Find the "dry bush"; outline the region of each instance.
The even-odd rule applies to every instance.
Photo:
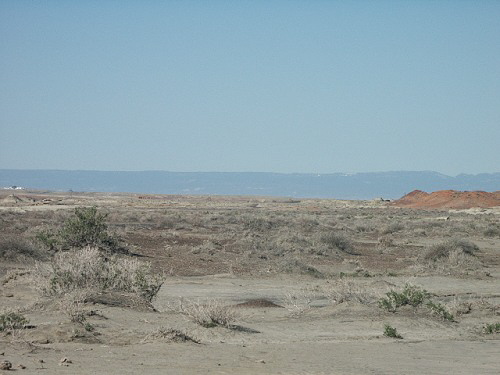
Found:
[[[405,228],[404,225],[398,222],[393,222],[382,228],[381,233],[385,235],[390,234],[401,231]]]
[[[298,317],[303,314],[311,308],[311,303],[314,299],[314,291],[306,288],[301,288],[303,289],[297,290],[289,291],[285,293],[283,305],[288,311],[292,317]]]
[[[474,255],[479,249],[477,245],[469,241],[461,239],[452,239],[430,246],[424,256],[424,260],[436,261],[442,258],[450,257],[454,253],[455,253],[454,257],[458,256],[456,252],[465,254],[470,256]]]
[[[454,274],[458,275],[465,274],[471,271],[476,271],[482,267],[482,263],[477,257],[469,255],[458,249],[450,252],[448,256],[439,258],[435,261],[431,260],[424,260],[417,263],[411,267],[418,273],[422,273],[425,274],[430,272],[444,275],[449,274]]]
[[[297,259],[293,259],[283,258],[283,261],[277,264],[277,268],[283,272],[290,273],[297,273],[310,276],[318,279],[325,278],[325,275],[315,267],[311,265],[304,263]]]
[[[222,301],[216,299],[212,299],[201,302],[199,301],[193,301],[181,298],[178,305],[169,308],[184,315],[190,320],[206,328],[209,328],[219,326],[223,326],[229,328],[239,318],[238,314],[232,306],[225,305]]]
[[[105,257],[96,247],[88,247],[78,250],[57,253],[49,263],[37,263],[32,271],[36,286],[44,295],[60,295],[77,290],[85,290],[102,291],[109,290],[135,292],[149,301],[155,296],[163,281],[162,277],[150,275],[150,264],[133,259],[115,256]]]
[[[455,296],[453,300],[452,300],[445,304],[447,308],[450,313],[457,317],[468,314],[473,310],[474,302],[475,301],[470,298],[466,299]]]
[[[484,236],[489,237],[500,237],[500,226],[498,225],[491,225],[483,231]]]
[[[161,326],[146,335],[142,342],[148,342],[155,341],[159,340],[169,342],[193,342],[198,344],[201,342],[189,334],[183,331],[176,329]]]
[[[395,246],[393,237],[388,236],[381,236],[383,237],[379,237],[377,241],[377,249],[383,249]]]
[[[321,241],[327,245],[332,249],[337,249],[345,253],[355,255],[355,250],[352,241],[347,237],[343,234],[337,233],[328,233],[321,236]]]
[[[11,235],[7,235],[0,238],[0,258],[8,260],[13,260],[36,259],[40,260],[46,258],[48,254],[44,252],[37,246],[31,241],[22,237]]]
[[[338,280],[332,281],[324,289],[327,296],[329,300],[333,302],[338,304],[346,302],[354,302],[364,304],[368,304],[372,302],[376,297],[375,295],[366,289],[366,287],[363,287],[353,281],[342,278]]]
[[[460,239],[452,239],[430,246],[419,262],[412,267],[419,272],[435,272],[445,274],[461,274],[476,270],[482,267],[482,264],[475,254],[479,249],[477,245],[469,241]]]
[[[67,315],[73,323],[85,324],[86,322],[87,313],[84,309],[84,304],[87,297],[92,294],[91,290],[84,289],[82,290],[76,290],[63,295],[61,299],[58,301],[59,309]]]

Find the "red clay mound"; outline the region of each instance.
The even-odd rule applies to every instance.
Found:
[[[457,209],[465,209],[478,207],[481,208],[500,206],[500,191],[492,192],[492,193],[481,191],[466,191],[464,192],[452,190],[437,191],[432,193],[427,193],[419,190],[415,190],[400,199],[393,202],[392,204],[399,207],[418,208],[434,208]]]

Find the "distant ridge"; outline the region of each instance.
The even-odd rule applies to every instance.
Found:
[[[113,171],[26,170],[0,169],[0,187],[18,186],[33,189],[43,189],[59,191],[104,192],[121,192],[163,194],[189,194],[279,196],[348,199],[372,199],[380,197],[388,199],[396,199],[416,189],[425,191],[452,190],[470,191],[474,190],[493,191],[500,190],[500,173],[470,175],[464,174],[453,177],[430,171],[404,171],[361,173],[347,174],[343,173],[321,174],[290,174],[259,172],[174,172],[152,171],[125,172]]]
[[[391,203],[395,206],[413,208],[441,208],[452,209],[485,208],[500,206],[500,191],[493,192],[475,191],[465,191],[445,190],[428,193],[420,190],[416,190]]]

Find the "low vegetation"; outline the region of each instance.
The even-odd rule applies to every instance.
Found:
[[[388,324],[387,323],[384,327],[384,336],[393,338],[402,339],[404,338],[398,333],[396,328],[393,327]]]
[[[402,306],[409,305],[414,307],[418,307],[424,303],[431,295],[424,289],[422,289],[417,286],[407,283],[403,288],[402,292],[399,292],[392,290],[386,293],[386,298],[379,299],[379,307],[391,312],[395,312],[398,308]]]
[[[94,247],[111,252],[116,252],[123,249],[120,248],[118,239],[109,233],[106,221],[108,215],[104,213],[100,213],[95,206],[91,207],[79,207],[75,208],[73,215],[66,220],[60,230],[43,229],[37,232],[36,239],[50,250],[65,250],[73,248],[80,248],[88,246]]]
[[[186,316],[190,320],[206,328],[210,328],[218,326],[222,326],[228,328],[237,320],[238,315],[234,308],[226,305],[221,301],[214,299],[207,300],[203,302],[198,301],[196,302],[185,299],[181,299],[178,306],[173,308],[176,310]]]
[[[446,307],[439,303],[431,302],[433,301],[429,301],[426,303],[426,307],[431,311],[431,313],[445,320],[453,322],[455,319],[453,315],[448,311]]]
[[[483,332],[486,334],[493,334],[500,333],[500,323],[488,323],[490,324],[485,324],[483,328]]]
[[[156,329],[148,334],[146,336],[143,340],[143,342],[157,341],[157,340],[169,342],[192,342],[198,344],[201,342],[189,334],[183,331],[176,329],[161,326]]]
[[[453,315],[448,311],[446,307],[439,303],[436,303],[430,300],[431,294],[424,289],[414,285],[407,283],[400,292],[392,290],[387,293],[385,298],[381,298],[378,303],[379,307],[393,313],[397,311],[401,307],[407,305],[417,308],[421,306],[427,307],[430,312],[444,320],[451,321],[455,320]]]
[[[0,314],[0,332],[9,332],[13,330],[22,329],[29,323],[28,319],[23,315],[17,312],[13,311],[5,311]]]
[[[124,257],[114,256],[105,257],[96,247],[88,247],[67,252],[56,253],[49,263],[37,263],[32,272],[37,288],[45,295],[62,295],[77,290],[88,290],[100,292],[109,290],[133,292],[150,301],[155,296],[163,282],[163,277],[151,275],[149,263],[141,262],[137,260]]]
[[[436,261],[445,258],[449,258],[453,252],[459,252],[470,256],[474,256],[479,249],[477,245],[467,240],[459,239],[452,239],[437,244],[430,247],[426,253],[424,257],[425,260]]]
[[[356,302],[356,303],[367,304],[374,300],[374,295],[366,288],[361,286],[353,281],[345,278],[342,278],[336,281],[332,281],[325,289],[328,298],[335,303]]]
[[[354,254],[355,252],[354,246],[351,240],[346,236],[342,234],[336,233],[329,233],[325,234],[321,237],[321,241],[332,249],[337,249],[348,254]]]

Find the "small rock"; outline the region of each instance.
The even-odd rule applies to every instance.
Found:
[[[5,297],[10,297],[8,298],[13,297],[14,297],[14,294],[10,293],[6,294],[5,293]]]
[[[0,363],[0,370],[10,370],[12,367],[12,363],[9,361],[5,360],[1,362]]]
[[[17,367],[17,368],[22,369],[26,369],[26,366],[22,364],[19,364]]]
[[[66,357],[65,357],[61,359],[59,365],[64,366],[70,366],[68,365],[72,363],[72,361]]]

